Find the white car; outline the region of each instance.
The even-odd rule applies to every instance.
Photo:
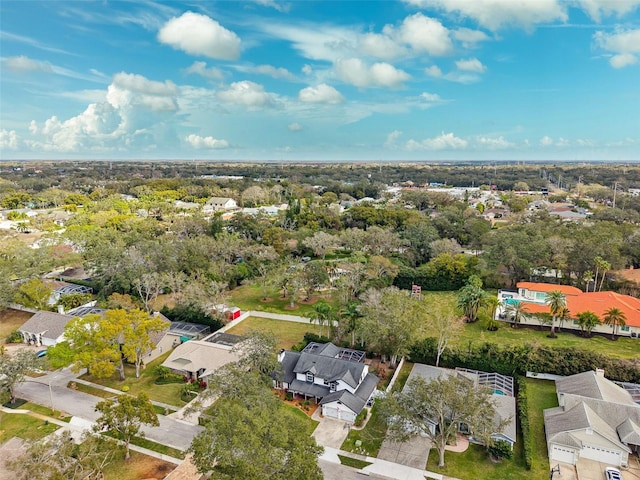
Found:
[[[612,467],[608,467],[606,468],[605,469],[605,479],[608,480],[622,480],[622,476],[620,471],[616,468]]]

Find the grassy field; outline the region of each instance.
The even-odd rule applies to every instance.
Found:
[[[81,378],[88,381],[121,391],[125,385],[129,386],[128,394],[135,395],[143,392],[147,394],[151,400],[164,403],[178,407],[187,405],[180,397],[180,393],[184,384],[176,384],[158,385],[154,384],[156,377],[154,371],[155,367],[159,365],[168,357],[171,352],[167,352],[148,364],[144,370],[141,370],[141,374],[140,378],[135,378],[135,368],[130,365],[125,365],[125,370],[126,380],[120,381],[117,372],[113,377],[105,379],[96,378],[85,374]],[[82,389],[81,384],[78,384],[78,390]]]
[[[0,412],[0,444],[15,436],[27,440],[36,440],[42,438],[60,428],[53,424],[45,424],[44,421],[25,414],[11,414]]]
[[[0,311],[0,344],[5,343],[8,336],[30,318],[33,314],[29,312],[25,312],[12,309],[8,309]]]
[[[292,345],[296,344],[303,340],[304,334],[308,332],[317,333],[317,325],[277,320],[249,317],[226,332],[238,335],[244,335],[252,331],[271,332],[278,338],[278,348],[290,349]]]
[[[234,289],[230,292],[228,304],[239,307],[243,312],[253,310],[264,311],[276,313],[287,313],[295,315],[308,316],[313,312],[313,304],[322,299],[336,307],[337,303],[333,292],[314,293],[311,302],[307,303],[301,302],[303,295],[296,303],[294,309],[289,309],[290,300],[281,298],[281,291],[272,288],[267,290],[267,295],[268,301],[262,301],[262,288],[258,285],[245,285]]]

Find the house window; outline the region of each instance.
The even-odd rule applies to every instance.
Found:
[[[337,382],[330,382],[330,391],[332,392],[336,391],[337,386]]]
[[[310,372],[307,372],[306,375],[306,381],[310,383],[313,383],[314,381],[314,374]]]
[[[630,327],[628,326],[622,326],[621,328],[621,332],[622,331],[628,332],[630,329]]]

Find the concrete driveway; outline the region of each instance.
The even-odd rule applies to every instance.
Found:
[[[395,442],[385,439],[381,447],[377,458],[399,464],[422,470],[426,468],[429,451],[431,447],[431,442],[429,438],[417,436],[405,442]]]
[[[579,459],[576,465],[578,480],[604,480],[604,472],[605,468],[612,465],[588,459]],[[634,463],[630,461],[630,468],[623,468],[619,467],[620,472],[621,470],[623,480],[640,480],[640,469]]]
[[[317,444],[322,446],[340,449],[350,430],[348,423],[331,418],[325,417],[320,417],[320,415],[316,415],[320,409],[318,409],[312,418],[320,422],[312,435],[315,439]]]

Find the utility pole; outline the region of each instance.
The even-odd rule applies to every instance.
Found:
[[[615,208],[616,202],[616,198],[617,188],[618,182],[614,182],[614,188],[613,203],[612,208]]]

